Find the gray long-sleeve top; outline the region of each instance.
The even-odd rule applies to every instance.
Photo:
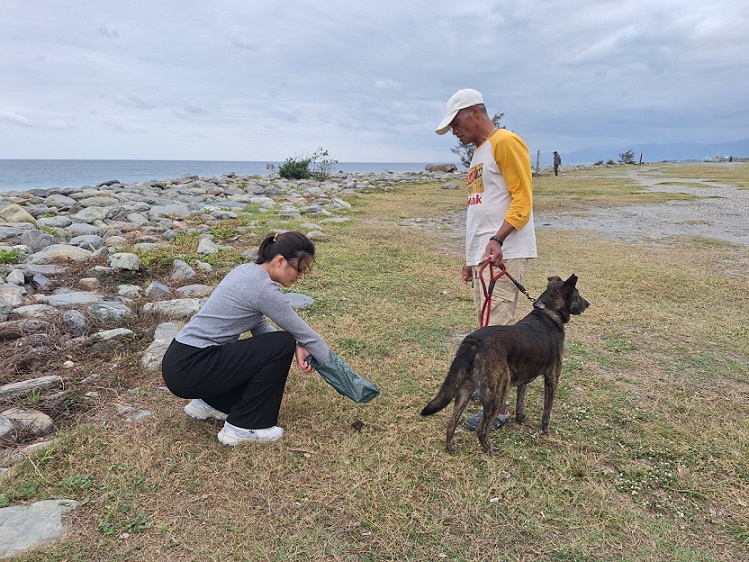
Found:
[[[174,338],[181,343],[200,348],[216,345],[223,345],[237,341],[240,335],[246,332],[251,332],[252,336],[276,330],[268,323],[269,318],[282,329],[293,335],[299,344],[321,363],[330,362],[330,350],[322,338],[302,319],[297,315],[264,268],[254,263],[247,263],[237,267],[227,274],[215,289],[201,309],[195,314],[189,322]]]

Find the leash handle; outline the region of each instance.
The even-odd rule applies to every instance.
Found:
[[[518,289],[521,292],[532,302],[535,303],[536,299],[530,295],[525,287],[508,273],[504,262],[500,262],[500,271],[495,277],[493,266],[489,260],[486,260],[479,269],[479,276],[484,296],[484,301],[481,312],[479,316],[479,326],[482,328],[488,325],[490,320],[492,292],[497,281],[505,274]],[[482,272],[489,265],[490,280],[487,288]]]
[[[490,320],[492,293],[497,280],[507,273],[506,268],[504,263],[500,263],[500,271],[495,277],[493,266],[489,260],[486,260],[479,269],[479,277],[484,297],[484,302],[479,317],[479,326],[482,328],[488,325]],[[490,279],[488,287],[487,286],[483,276],[483,271],[489,265],[489,269]]]

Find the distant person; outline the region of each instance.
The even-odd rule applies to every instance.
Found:
[[[485,267],[481,272],[480,265],[488,263],[496,268],[504,264],[507,272],[521,284],[530,258],[537,257],[535,232],[532,209],[532,174],[529,150],[522,138],[510,131],[497,128],[488,115],[482,94],[474,89],[458,90],[448,101],[444,117],[435,130],[440,136],[451,130],[463,145],[475,144],[467,181],[466,253],[461,275],[462,280],[467,283],[473,282],[474,304],[480,318],[485,300],[481,277],[488,288],[491,278],[490,267]],[[519,292],[516,286],[505,276],[501,276],[495,285],[491,297],[491,307],[488,325],[505,325],[513,323]],[[490,428],[495,429],[509,421],[506,404],[502,404],[500,413]],[[483,410],[466,420],[466,427],[475,431],[483,416]]]
[[[202,307],[174,338],[163,359],[162,372],[166,385],[174,395],[191,400],[183,409],[188,416],[203,420],[210,418],[226,421],[217,438],[222,444],[232,446],[245,442],[272,442],[281,438],[284,430],[276,425],[291,361],[295,357],[303,372],[310,373],[315,370],[307,361],[309,354],[321,363],[330,362],[331,353],[326,343],[293,309],[277,286],[291,287],[308,272],[315,255],[314,244],[301,233],[291,231],[267,236],[260,245],[256,262],[239,265],[225,276]],[[282,330],[276,330],[267,320],[273,321]],[[248,332],[253,336],[240,339],[240,335]]]
[[[554,172],[555,176],[558,176],[558,171],[559,167],[562,163],[562,161],[561,157],[556,150],[553,153],[553,164]]]

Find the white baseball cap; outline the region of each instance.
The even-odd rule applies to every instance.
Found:
[[[450,130],[450,124],[460,110],[472,106],[485,103],[482,94],[476,90],[472,89],[461,89],[451,96],[446,105],[446,110],[445,115],[436,129],[436,133],[441,136]]]

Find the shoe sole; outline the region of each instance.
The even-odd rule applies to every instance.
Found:
[[[252,438],[239,438],[231,436],[227,436],[223,429],[222,429],[217,436],[220,443],[226,446],[236,446],[245,443],[251,443],[266,444],[274,442],[281,439],[282,435],[271,438],[262,438],[258,437]]]
[[[184,412],[190,417],[194,419],[201,420],[206,420],[212,418],[220,421],[224,421],[228,418],[228,414],[214,414],[201,410],[191,408],[190,403],[184,407]]]

